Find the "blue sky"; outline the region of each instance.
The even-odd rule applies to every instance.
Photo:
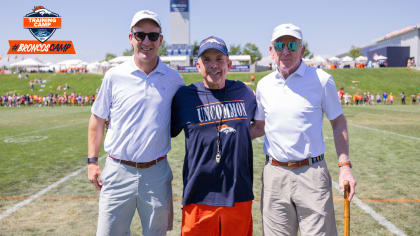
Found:
[[[293,23],[302,28],[304,40],[308,42],[310,51],[317,55],[332,56],[348,51],[353,46],[365,46],[388,33],[409,26],[420,24],[420,0],[400,0],[396,1],[376,0],[354,0],[350,1],[328,0],[311,1],[307,0],[295,1],[261,0],[257,1],[243,0],[190,0],[190,19],[191,43],[200,41],[210,35],[215,35],[224,39],[228,45],[235,44],[255,43],[263,55],[267,57],[272,29],[280,23]],[[124,50],[130,47],[128,40],[129,25],[132,17],[135,12],[142,9],[149,9],[158,13],[162,21],[164,37],[169,43],[169,0],[122,0],[118,1],[80,0],[67,1],[51,0],[39,1],[23,0],[3,1],[1,15],[2,29],[0,35],[0,55],[7,58],[8,40],[35,40],[29,31],[23,28],[23,17],[32,10],[34,6],[41,5],[59,14],[62,18],[62,28],[57,30],[50,40],[72,40],[78,55],[25,55],[25,58],[38,58],[45,62],[49,61],[56,62],[61,60],[77,58],[89,62],[104,59],[106,52],[122,55]]]

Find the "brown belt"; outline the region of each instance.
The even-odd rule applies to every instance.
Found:
[[[271,164],[275,166],[283,166],[293,168],[298,168],[304,166],[311,165],[318,162],[322,161],[324,158],[324,154],[320,154],[322,155],[315,157],[311,157],[301,161],[293,162],[280,162],[271,157],[271,158],[267,155],[267,160],[269,160],[271,159]]]
[[[109,155],[110,158],[116,161],[124,164],[130,166],[134,167],[139,168],[141,169],[150,167],[165,159],[166,157],[166,155],[163,156],[158,158],[155,160],[148,162],[134,162],[123,160],[118,159],[113,157]]]

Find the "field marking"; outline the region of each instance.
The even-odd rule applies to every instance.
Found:
[[[420,141],[420,138],[418,137],[410,136],[397,133],[390,131],[382,130],[374,128],[372,128],[360,125],[354,124],[350,124],[348,125],[364,129],[380,132],[391,134],[399,136],[406,138],[412,139]]]
[[[377,222],[396,235],[401,236],[407,236],[403,231],[398,228],[392,223],[382,216],[374,211],[373,209],[366,204],[361,201],[360,199],[355,196],[353,196],[352,202],[354,203],[365,212],[375,219]],[[332,180],[332,184],[334,188],[341,192],[338,183]]]
[[[8,143],[24,143],[35,142],[39,142],[44,140],[48,138],[48,136],[25,136],[27,137],[15,138],[17,137],[7,138],[3,139],[3,142]]]
[[[70,197],[48,196],[42,196],[34,199],[32,200],[53,201],[96,201],[100,199],[97,197],[78,197],[76,196]],[[386,203],[390,202],[403,203],[420,203],[420,199],[360,199],[361,201],[366,202],[381,202]],[[23,196],[0,196],[0,200],[9,201],[25,200],[29,199],[29,197]],[[338,198],[336,197],[332,200],[335,202],[342,202],[345,200],[342,198]],[[182,201],[182,198],[177,197],[173,197],[174,202],[175,201]],[[261,199],[255,196],[254,201],[260,201]]]
[[[64,182],[75,176],[79,174],[83,171],[87,169],[87,165],[77,170],[62,178],[56,182],[50,185],[36,193],[32,195],[27,199],[23,201],[16,204],[12,207],[0,214],[0,221],[8,216],[13,213],[17,211],[21,208],[32,202],[34,200],[40,197],[49,191],[57,187]],[[102,159],[106,156],[103,156],[99,159]]]
[[[68,124],[56,126],[48,128],[35,130],[24,133],[18,134],[19,135],[14,135],[10,136],[2,137],[2,139],[7,139],[11,138],[25,135],[35,133],[42,132],[48,130],[57,129],[66,127],[76,125],[86,123],[87,125],[88,121],[84,121],[82,122],[76,122]]]

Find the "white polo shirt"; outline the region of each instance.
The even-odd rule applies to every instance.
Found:
[[[260,80],[257,86],[256,96],[257,100],[257,108],[255,120],[265,120],[265,132],[264,153],[280,161],[284,162],[291,161],[297,161],[317,156],[325,152],[325,145],[323,141],[322,129],[324,112],[329,120],[333,120],[343,113],[341,106],[338,99],[337,90],[332,76],[322,70],[306,66],[302,61],[299,68],[285,80],[281,74],[277,71],[271,73]]]
[[[178,72],[168,67],[159,60],[158,65],[148,76],[135,65],[134,58],[116,67],[110,69],[104,76],[98,96],[90,111],[97,116],[104,119],[109,118],[110,122],[104,143],[104,148],[107,153],[112,156],[119,159],[137,162],[148,162],[166,154],[170,149],[170,122],[172,98],[178,89],[185,84],[182,78]]]

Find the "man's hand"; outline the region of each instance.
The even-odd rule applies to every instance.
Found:
[[[263,136],[265,133],[265,121],[263,120],[256,120],[251,123],[250,130],[251,139],[254,139]]]
[[[341,168],[340,166],[339,181],[339,187],[342,192],[344,192],[344,182],[345,180],[349,181],[350,190],[348,198],[349,201],[351,201],[355,193],[356,181],[357,180],[355,180],[350,167],[348,166],[342,166]]]
[[[89,163],[88,166],[88,177],[91,183],[92,182],[98,191],[99,190],[100,190],[102,186],[102,182],[100,179],[101,171],[99,166],[98,163]]]

